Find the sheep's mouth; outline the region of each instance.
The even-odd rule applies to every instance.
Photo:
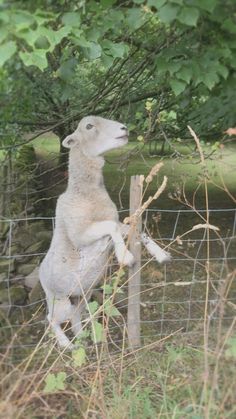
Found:
[[[128,140],[128,135],[127,134],[122,136],[116,137],[116,139],[118,139]]]

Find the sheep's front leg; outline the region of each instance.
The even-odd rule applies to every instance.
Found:
[[[165,263],[170,261],[171,257],[170,253],[164,250],[157,244],[145,233],[141,233],[140,237],[143,244],[149,253],[160,263]],[[126,224],[121,224],[121,230],[123,235],[126,236],[129,234],[130,226]]]
[[[95,222],[89,227],[85,231],[80,239],[83,245],[88,245],[95,241],[100,239],[105,236],[110,236],[114,244],[115,252],[118,262],[125,265],[132,266],[134,263],[134,258],[132,254],[128,251],[121,233],[120,226],[119,224],[113,221],[103,221],[99,222]]]
[[[170,261],[171,260],[171,256],[169,252],[167,252],[164,250],[151,239],[147,234],[143,233],[141,233],[141,238],[142,242],[150,254],[160,263],[165,263]]]

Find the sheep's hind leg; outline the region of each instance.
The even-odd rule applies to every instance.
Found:
[[[72,331],[75,336],[78,337],[82,330],[81,315],[81,307],[80,309],[79,305],[73,305],[72,310],[72,315],[71,319]]]
[[[50,325],[56,337],[58,343],[61,348],[65,348],[70,350],[74,348],[74,346],[65,334],[61,327],[61,324],[69,320],[71,320],[73,312],[72,305],[68,297],[60,300],[50,296],[47,300],[49,312],[47,317]]]
[[[71,318],[72,330],[75,336],[78,337],[82,331],[83,327],[82,326],[81,319],[81,315],[85,309],[90,299],[92,294],[92,290],[89,290],[84,296],[81,300],[78,296],[74,303],[72,301],[72,316]]]

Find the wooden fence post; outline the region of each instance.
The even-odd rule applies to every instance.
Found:
[[[140,236],[142,225],[142,221],[140,216],[136,223],[131,230],[130,243],[130,250],[133,255],[135,259],[135,263],[129,270],[128,295],[128,319],[127,321],[129,346],[132,348],[141,346],[140,333],[140,282],[141,274],[140,276],[141,262],[141,240]],[[131,176],[130,193],[130,216],[139,208],[141,203],[142,197],[142,189],[139,175]]]

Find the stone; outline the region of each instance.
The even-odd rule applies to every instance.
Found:
[[[14,271],[15,261],[15,259],[13,258],[9,259],[3,258],[4,259],[0,259],[0,273],[3,273],[10,272]]]
[[[51,243],[52,236],[52,232],[47,230],[41,230],[43,231],[38,231],[36,234],[36,236],[37,240],[41,241],[43,243],[44,247],[49,247],[50,241]]]
[[[4,281],[7,281],[5,280],[9,277],[8,276],[6,272],[2,273],[0,275],[0,283]]]
[[[32,244],[28,247],[27,248],[26,250],[25,248],[26,257],[27,255],[28,254],[33,254],[37,253],[36,254],[42,250],[44,246],[43,245],[43,241],[39,241],[37,242]]]
[[[24,282],[26,286],[32,289],[33,288],[34,288],[39,281],[39,269],[38,265],[35,269],[26,276]],[[27,266],[26,264],[25,266]]]
[[[32,288],[28,296],[30,304],[31,303],[35,303],[33,302],[39,301],[43,299],[45,299],[45,294],[42,287],[40,282],[38,281],[34,287],[35,288]]]
[[[20,305],[24,305],[27,299],[28,294],[24,287],[18,286],[14,286],[9,288],[5,288],[1,290],[0,291],[0,308],[9,308],[9,304],[16,305],[14,304]]]
[[[31,273],[33,272],[36,267],[36,265],[31,263],[27,264],[23,264],[19,266],[18,265],[17,272],[17,273],[25,277]]]

